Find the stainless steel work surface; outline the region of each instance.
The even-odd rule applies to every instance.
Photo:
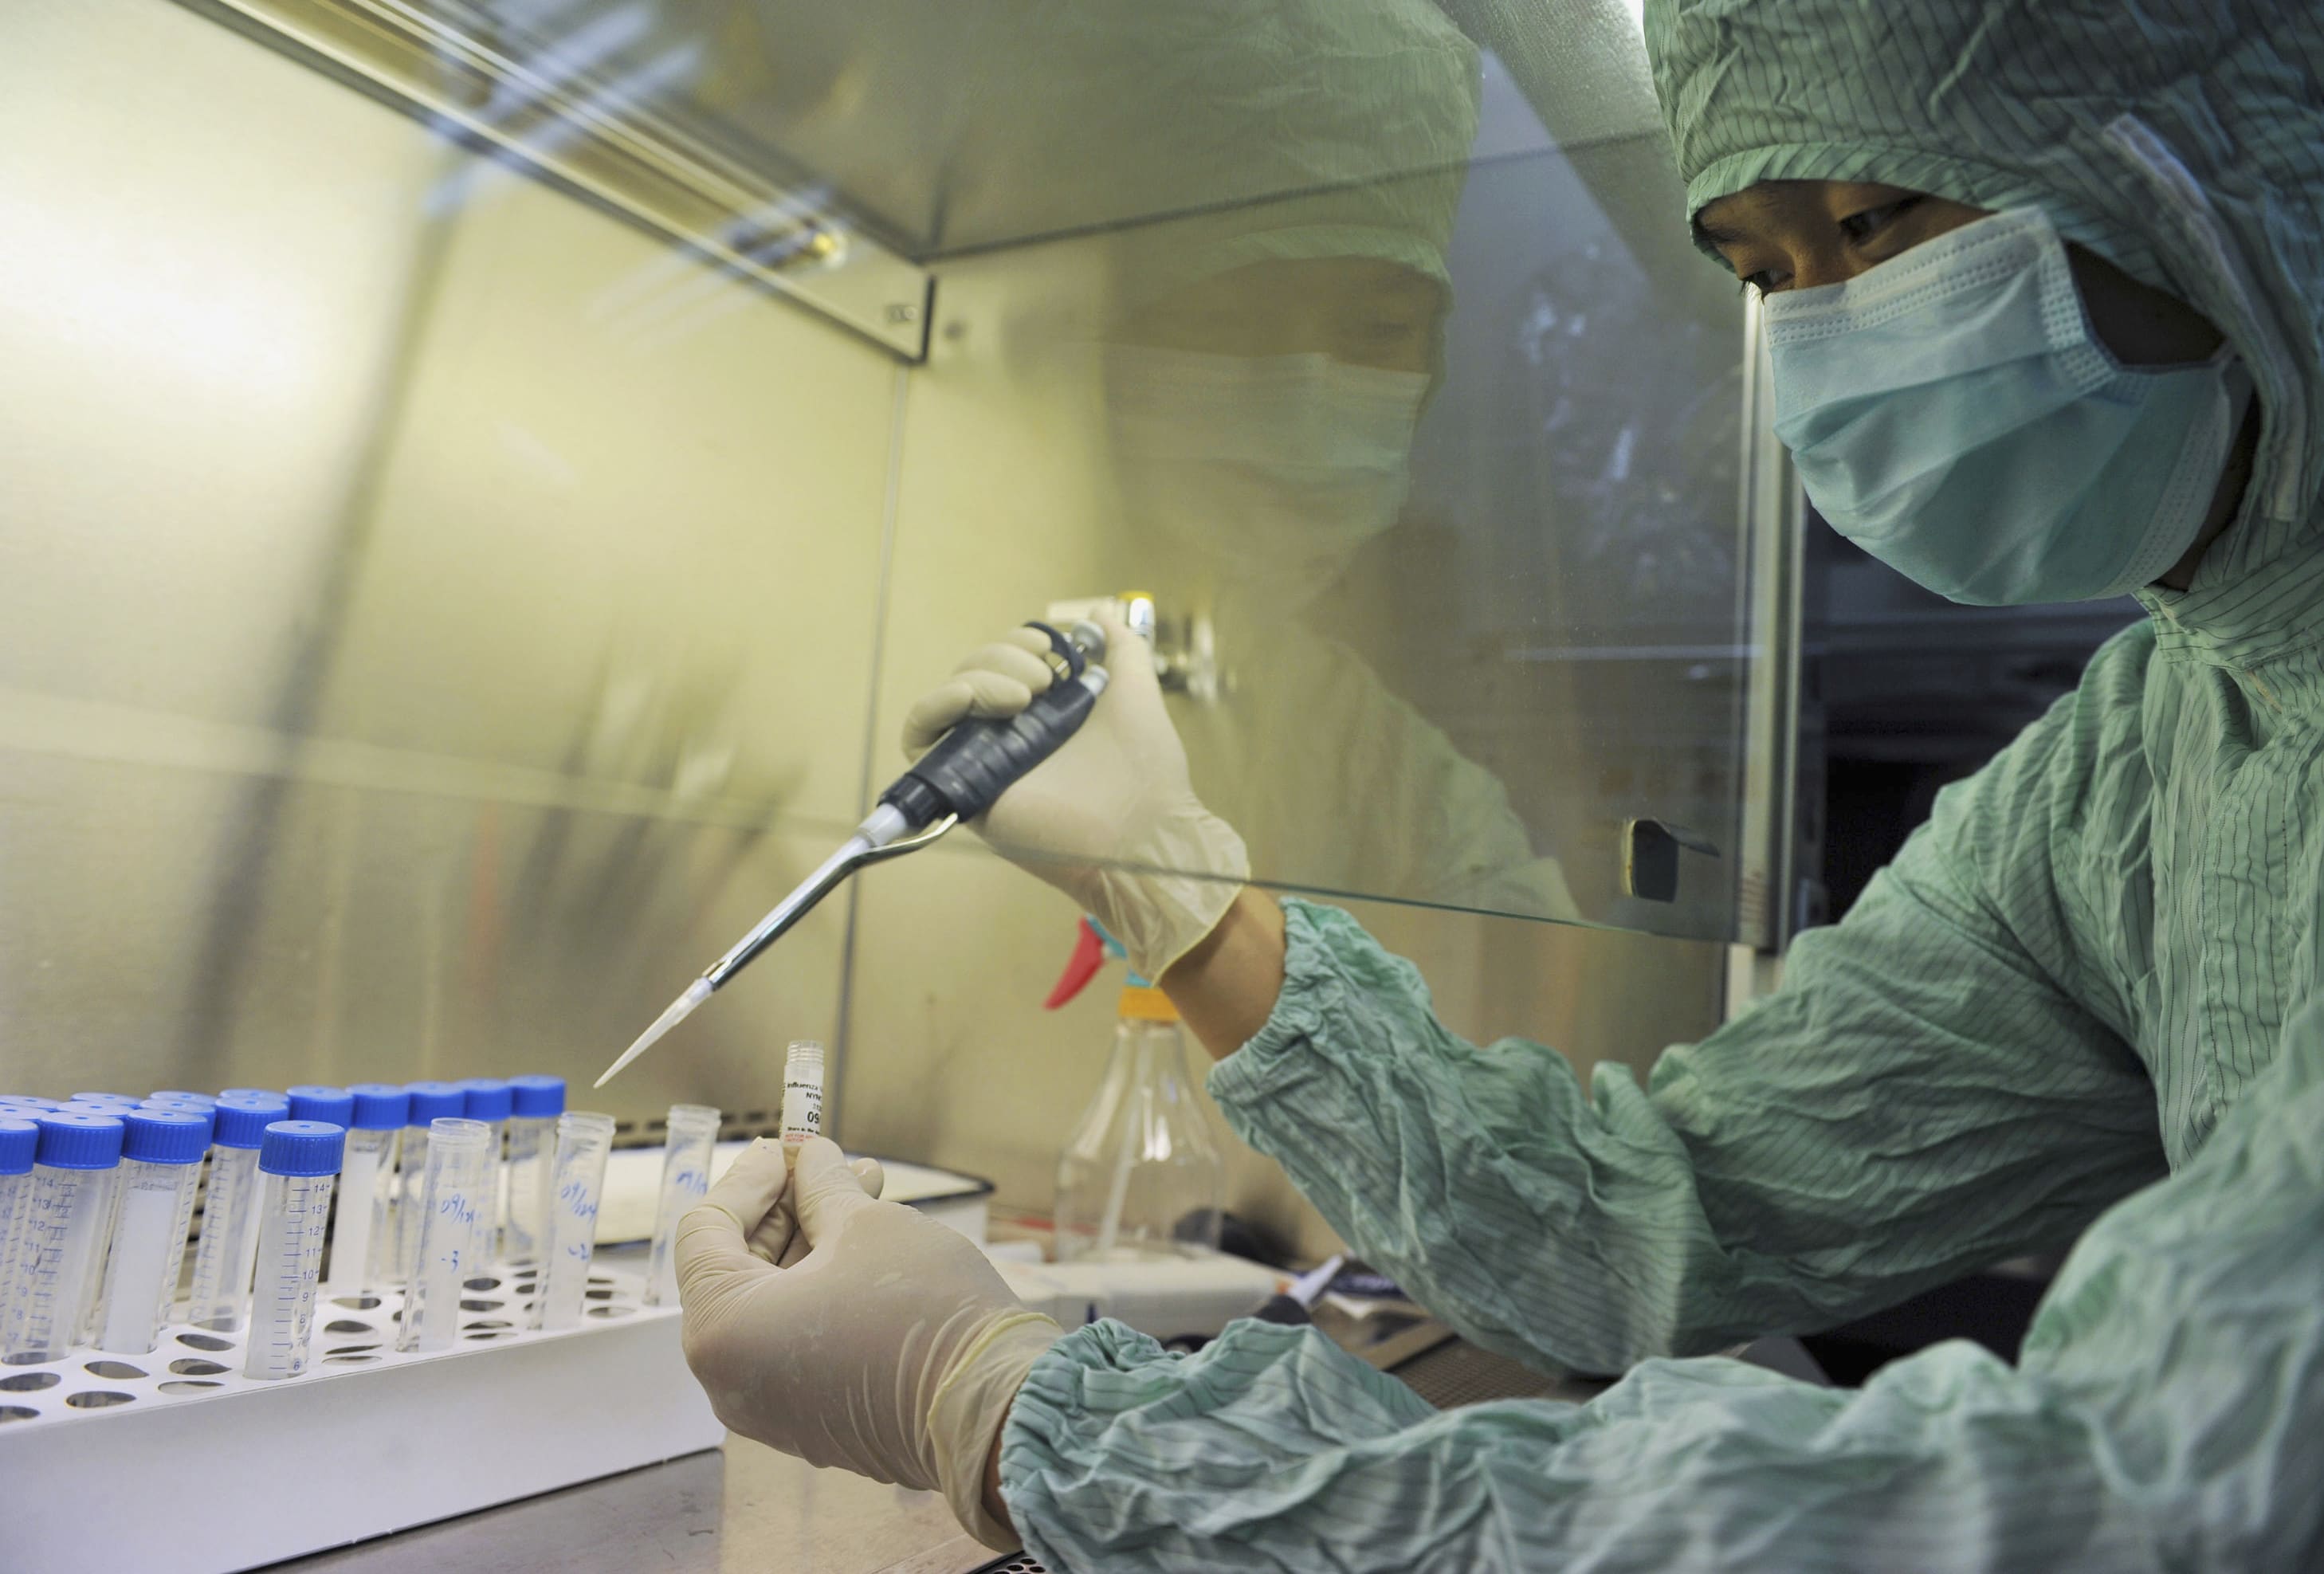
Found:
[[[523,1574],[533,1569],[567,1574],[646,1569],[684,1571],[781,1569],[804,1574],[963,1574],[989,1561],[993,1554],[961,1533],[940,1496],[873,1483],[841,1470],[818,1470],[744,1439],[730,1436],[725,1447],[334,1551],[274,1566],[279,1569],[345,1570],[354,1574],[435,1574],[454,1569],[470,1574]]]

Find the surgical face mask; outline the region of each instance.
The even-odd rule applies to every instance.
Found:
[[[1843,283],[1770,296],[1764,305],[1775,400],[1775,433],[1794,455],[1808,495],[1838,531],[1923,586],[1960,603],[1992,605],[2075,601],[2124,594],[2170,569],[2200,533],[2251,393],[2248,376],[2227,352],[2198,365],[2143,370],[2122,367],[2092,335],[2059,236],[2043,212],[2011,209],[1947,233]]]
[[[1207,560],[1227,584],[1296,608],[1327,588],[1357,548],[1394,524],[1407,492],[1409,447],[1430,380],[1425,374],[1351,365],[1320,354],[1246,357],[1122,345],[1106,347],[1107,414],[1113,452],[1132,522]]]

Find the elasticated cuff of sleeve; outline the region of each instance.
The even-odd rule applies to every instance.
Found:
[[[1287,897],[1281,902],[1286,913],[1286,979],[1276,1006],[1260,1030],[1234,1054],[1215,1064],[1207,1075],[1206,1088],[1220,1105],[1248,1105],[1276,1095],[1311,1074],[1313,1056],[1330,1037],[1324,1027],[1331,1017],[1345,1008],[1347,990],[1343,960],[1335,943],[1342,930],[1360,931],[1352,916],[1336,908]]]
[[[994,1437],[1010,1411],[1029,1370],[1060,1338],[1060,1325],[1045,1315],[1024,1311],[999,1321],[962,1357],[936,1391],[930,1406],[929,1430],[936,1459],[940,1488],[962,1526],[983,1544],[1000,1552],[1016,1550],[1019,1541],[988,1512],[984,1503],[985,1465]]]
[[[1040,1527],[1043,1511],[1050,1506],[1050,1482],[1080,1478],[1098,1453],[1097,1437],[1121,1410],[1170,1395],[1178,1385],[1178,1363],[1157,1341],[1118,1322],[1101,1320],[1068,1332],[1038,1358],[1026,1374],[1003,1428],[1000,1473],[1002,1488],[1027,1547],[1050,1567],[1065,1567],[1054,1548],[1045,1547]]]

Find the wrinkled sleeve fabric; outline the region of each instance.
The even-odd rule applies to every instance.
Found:
[[[2287,1031],[2284,1053],[2188,1167],[2109,1210],[2077,1246],[2035,1321],[2017,1370],[1962,1341],[1886,1367],[1859,1393],[1818,1388],[1718,1358],[1648,1361],[1587,1406],[1511,1401],[1440,1413],[1309,1330],[1240,1322],[1195,1357],[1176,1357],[1115,1323],[1096,1323],[1063,1339],[1035,1365],[1003,1429],[1002,1491],[1029,1549],[1056,1569],[2306,1569],[2324,1565],[2324,1011],[2310,1008]]]
[[[1642,1091],[1626,1067],[1600,1063],[1586,1088],[1559,1054],[1519,1039],[1472,1045],[1441,1025],[1416,969],[1384,952],[1342,911],[1291,901],[1286,989],[1267,1026],[1210,1074],[1209,1085],[1236,1132],[1275,1158],[1345,1239],[1470,1339],[1523,1361],[1609,1375],[1647,1357],[1711,1352],[1765,1334],[1824,1328],[2014,1255],[2064,1247],[2107,1205],[2164,1172],[2152,1081],[2124,1041],[2067,988],[2070,957],[2036,954],[2043,936],[2068,932],[2052,860],[2076,835],[2073,789],[2059,765],[2092,752],[2074,733],[2089,720],[2070,701],[1976,778],[1946,791],[1934,815],[1840,924],[1794,943],[1784,988],[1701,1043],[1666,1050]]]

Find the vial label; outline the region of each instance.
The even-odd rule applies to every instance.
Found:
[[[819,1081],[788,1080],[785,1084],[782,1112],[782,1141],[797,1143],[822,1134],[823,1090]]]

